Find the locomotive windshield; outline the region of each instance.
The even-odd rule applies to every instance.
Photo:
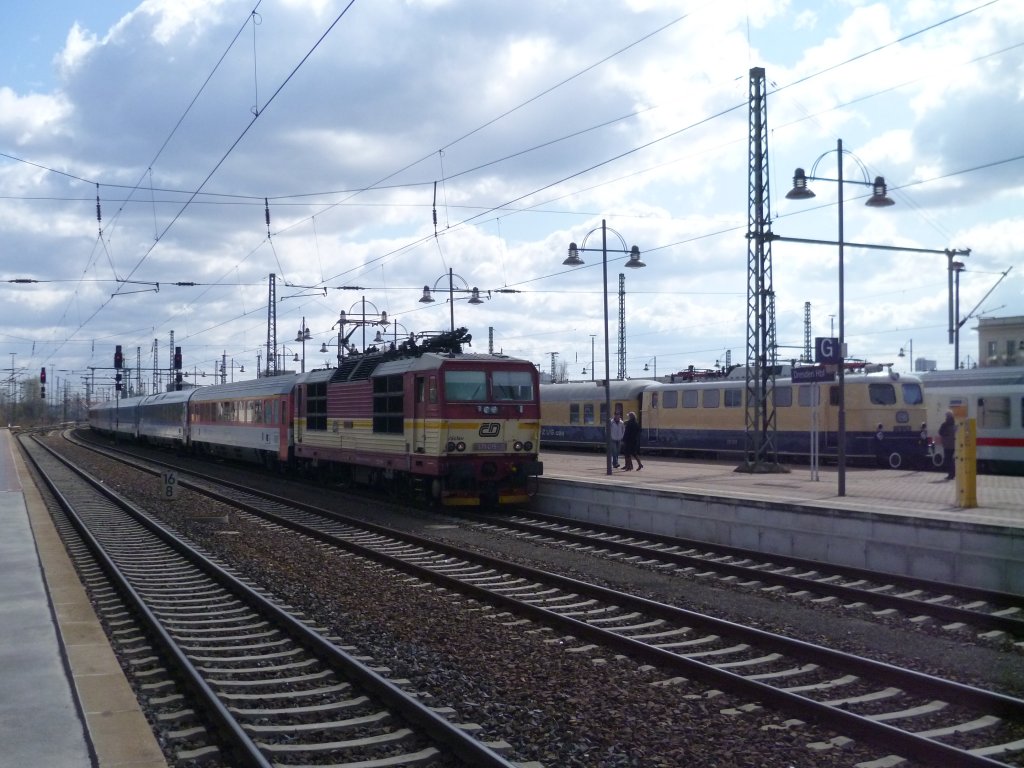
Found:
[[[493,395],[495,400],[507,401],[531,402],[534,398],[532,375],[526,371],[492,371],[492,379]]]
[[[527,371],[494,370],[489,372],[465,370],[447,370],[444,375],[444,382],[446,398],[449,402],[482,402],[487,400],[521,402],[532,402],[536,395],[531,374]],[[488,374],[490,378],[490,395],[488,388]]]
[[[902,388],[903,396],[905,405],[920,405],[924,403],[922,387],[917,383],[903,383]]]
[[[444,382],[446,398],[450,401],[485,401],[487,397],[486,375],[483,371],[449,370],[445,372]]]

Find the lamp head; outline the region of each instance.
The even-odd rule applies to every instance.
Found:
[[[482,299],[481,299],[479,290],[476,286],[471,289],[471,296],[469,300],[470,304],[478,305],[483,303]]]
[[[872,194],[864,205],[871,207],[885,207],[894,205],[895,201],[887,197],[887,188],[885,180],[883,176],[877,176],[874,181]]]
[[[579,257],[577,244],[575,242],[571,242],[568,249],[568,257],[563,261],[563,265],[572,266],[579,266],[584,264],[585,262]]]
[[[630,251],[629,257],[624,266],[630,268],[641,268],[646,266],[646,264],[640,260],[640,252],[638,246],[634,245]]]
[[[905,351],[903,347],[901,347],[898,354],[898,357],[902,358],[906,356]]]
[[[810,199],[816,196],[807,186],[807,178],[803,168],[796,168],[794,173],[793,182],[793,188],[784,196],[788,199]]]
[[[423,289],[423,294],[419,301],[419,302],[424,303],[430,303],[434,302],[434,298],[432,297],[430,287],[425,285]]]
[[[324,342],[321,347],[320,350],[321,353],[325,353],[329,352],[327,347],[326,342]]]

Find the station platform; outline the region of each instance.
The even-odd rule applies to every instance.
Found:
[[[897,516],[926,517],[1024,528],[1024,476],[977,475],[976,507],[958,506],[957,480],[947,480],[943,471],[905,470],[847,467],[845,474],[845,496],[838,496],[839,473],[834,465],[819,467],[816,480],[808,465],[785,465],[786,473],[754,473],[736,472],[737,462],[705,462],[678,458],[642,457],[643,471],[624,472],[620,467],[607,476],[607,464],[604,453],[545,451],[540,458],[544,463],[544,477],[617,484],[626,487],[646,487],[681,493],[712,494],[721,497],[797,504],[824,509],[879,512]]]
[[[108,642],[42,500],[27,473],[8,429],[0,429],[0,693],[0,768],[25,768],[29,766],[58,766],[62,768],[166,768],[166,761]]]

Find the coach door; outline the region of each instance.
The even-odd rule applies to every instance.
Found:
[[[428,398],[427,391],[427,381],[425,376],[414,376],[413,405],[413,433],[412,437],[413,451],[417,453],[426,453],[426,445],[427,403]]]

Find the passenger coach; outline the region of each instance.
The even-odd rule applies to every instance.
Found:
[[[613,413],[635,411],[641,421],[643,451],[650,453],[679,453],[691,455],[741,457],[746,449],[746,383],[738,370],[729,377],[716,375],[680,382],[628,381],[612,382]],[[906,463],[922,465],[927,461],[927,434],[923,434],[926,414],[921,383],[917,378],[853,369],[845,375],[846,455],[852,460],[898,468]],[[838,385],[831,383],[794,383],[787,377],[778,377],[772,392],[776,417],[776,446],[780,455],[798,459],[810,458],[813,440],[819,458],[834,458],[838,452]],[[543,429],[542,436],[545,446],[580,447],[604,445],[603,425],[607,422],[603,385],[592,384],[554,384],[542,386]]]

